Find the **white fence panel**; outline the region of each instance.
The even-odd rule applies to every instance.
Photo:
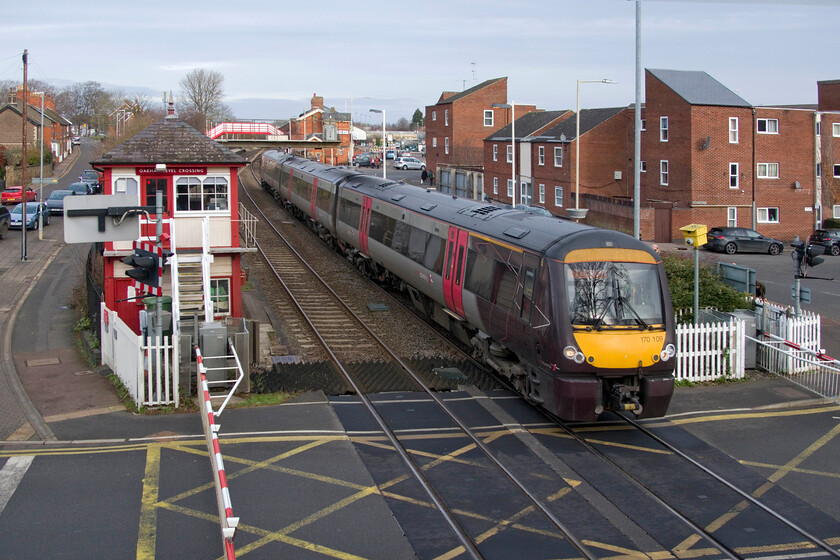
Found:
[[[142,380],[141,376],[143,369],[141,348],[142,344],[141,337],[133,332],[119,317],[117,312],[107,309],[103,303],[101,317],[101,334],[102,360],[118,377],[135,403],[141,402]]]
[[[745,373],[745,358],[744,354],[745,340],[744,321],[734,320],[728,323],[680,324],[676,328],[677,352],[675,378],[694,382],[711,381],[721,377],[736,378],[743,378]]]

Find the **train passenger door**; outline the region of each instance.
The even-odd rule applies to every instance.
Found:
[[[368,233],[370,222],[372,199],[367,196],[363,198],[359,227],[359,248],[365,255],[369,254],[368,247]]]
[[[282,186],[281,189],[281,196],[285,195],[285,200],[290,201],[291,199],[291,194],[293,186],[294,179],[293,174],[294,176],[294,170],[290,168],[288,178],[288,183],[285,194],[282,191]]]
[[[530,348],[533,346],[533,340],[534,330],[531,325],[532,319],[532,314],[536,320],[534,313],[534,303],[537,298],[537,286],[539,270],[539,258],[534,254],[523,252],[522,259],[522,264],[520,272],[520,292],[518,295],[518,326],[519,336],[523,344]],[[535,320],[534,323],[540,323]]]
[[[464,313],[462,297],[462,281],[464,276],[469,233],[454,227],[450,227],[448,237],[443,281],[444,295],[447,307],[459,316],[464,318]]]
[[[318,185],[318,179],[314,178],[312,186],[310,190],[310,210],[312,218],[316,220],[316,208]]]

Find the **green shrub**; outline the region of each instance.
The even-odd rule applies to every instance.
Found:
[[[684,256],[667,252],[662,258],[664,263],[674,309],[682,309],[690,311],[681,318],[683,322],[693,322],[694,288],[694,263],[693,256]],[[737,291],[732,287],[724,283],[721,275],[715,273],[711,265],[700,264],[699,277],[699,307],[709,307],[724,312],[730,312],[736,309],[742,309],[749,306],[745,299],[745,294]]]
[[[840,229],[840,218],[826,218],[823,222],[822,228],[833,228]]]

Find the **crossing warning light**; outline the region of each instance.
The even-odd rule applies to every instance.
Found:
[[[134,286],[142,291],[160,296],[162,292],[161,279],[163,275],[163,268],[167,263],[168,258],[173,255],[173,251],[163,250],[150,243],[135,243],[133,254],[122,258],[122,262],[131,268],[124,273],[133,279]]]

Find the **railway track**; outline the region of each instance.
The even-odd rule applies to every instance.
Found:
[[[678,495],[658,490],[636,473],[638,466],[622,466],[622,457],[612,457],[562,422],[552,420],[587,449],[587,459],[581,464],[569,463],[576,475],[586,472],[595,456],[615,470],[610,477],[602,477],[603,468],[593,469],[598,475],[591,479],[581,476],[601,497],[579,505],[590,509],[583,514],[580,509],[571,514],[565,509],[550,505],[540,496],[551,496],[538,482],[536,492],[525,482],[531,474],[517,460],[515,469],[506,466],[475,431],[463,423],[411,368],[376,335],[364,335],[350,323],[363,320],[345,304],[337,304],[322,290],[314,290],[314,279],[298,271],[296,259],[272,242],[269,249],[262,251],[266,259],[284,269],[284,285],[301,296],[303,303],[298,309],[310,309],[314,316],[306,321],[313,330],[324,329],[324,335],[315,335],[376,422],[379,428],[402,459],[457,538],[450,557],[465,555],[474,558],[494,557],[481,547],[482,534],[471,527],[472,519],[459,508],[448,504],[462,504],[465,498],[452,488],[451,473],[443,480],[431,480],[427,469],[415,460],[378,409],[368,397],[354,370],[360,354],[367,359],[375,355],[385,369],[408,377],[428,394],[421,402],[436,405],[438,411],[481,451],[482,459],[471,459],[481,463],[484,471],[478,488],[456,483],[469,493],[488,492],[487,472],[492,471],[494,493],[500,492],[498,485],[504,484],[530,504],[523,511],[530,509],[543,519],[535,525],[548,523],[551,527],[540,539],[548,538],[551,556],[597,558],[605,554],[592,544],[592,526],[583,528],[576,521],[576,517],[598,515],[605,527],[625,514],[638,527],[618,530],[637,544],[643,541],[644,557],[692,554],[707,557],[740,558],[763,555],[756,552],[777,549],[807,555],[829,555],[840,557],[828,544],[761,504],[749,502],[771,518],[762,522],[761,536],[752,548],[736,535],[734,540],[723,527],[746,508],[745,503],[719,498],[707,510],[678,503]],[[622,478],[623,495],[605,486],[604,481]],[[720,480],[741,499],[751,498],[726,481]],[[674,466],[665,466],[641,469],[643,473],[660,472]],[[668,460],[685,455],[675,449],[667,449]],[[672,527],[668,536],[662,535],[657,523]],[[529,451],[540,457],[539,445],[528,445]],[[645,504],[644,508],[625,505],[629,501]],[[804,541],[793,539],[792,533],[806,537]],[[709,522],[710,511],[719,517]],[[254,203],[253,209],[259,212],[259,203]],[[628,480],[633,489],[627,493]],[[685,477],[694,484],[690,474]],[[755,531],[747,526],[744,531]]]

